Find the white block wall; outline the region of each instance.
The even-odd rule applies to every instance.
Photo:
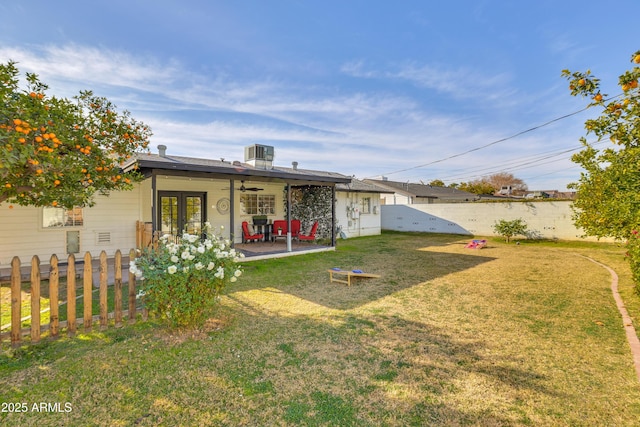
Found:
[[[382,218],[382,230],[426,232],[460,234],[484,236],[496,235],[493,226],[500,219],[511,220],[521,218],[527,223],[528,229],[536,232],[539,237],[546,239],[577,240],[582,239],[583,232],[575,227],[572,220],[571,201],[554,201],[550,202],[470,203],[403,205],[385,205],[381,206]],[[596,240],[594,237],[587,240]]]

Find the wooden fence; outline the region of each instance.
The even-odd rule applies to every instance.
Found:
[[[63,327],[70,336],[75,334],[80,324],[85,332],[91,331],[94,321],[99,322],[100,329],[106,329],[109,325],[109,319],[113,319],[115,328],[122,326],[126,317],[130,323],[136,320],[136,280],[134,274],[128,273],[128,309],[123,310],[123,254],[118,250],[114,256],[112,269],[108,269],[108,258],[106,252],[102,251],[97,261],[98,266],[99,302],[99,314],[94,315],[92,300],[94,289],[94,261],[90,253],[86,252],[80,266],[76,270],[76,260],[73,254],[68,256],[65,273],[56,255],[51,256],[48,274],[42,274],[39,257],[35,256],[31,260],[29,293],[30,297],[30,328],[22,328],[22,271],[20,258],[16,257],[12,258],[10,282],[11,320],[9,332],[0,333],[0,345],[9,335],[12,346],[19,346],[24,336],[29,336],[32,343],[40,342],[42,332],[48,331],[50,337],[58,337]],[[41,282],[43,278],[48,281],[49,290],[49,324],[41,325]],[[61,277],[66,277],[66,289],[67,321],[59,321],[60,294],[59,289]],[[76,280],[81,273],[82,279],[83,318],[78,320],[76,314],[77,286]],[[112,312],[108,312],[108,291],[110,272],[113,273],[114,306]],[[135,250],[129,251],[129,260],[135,259]]]

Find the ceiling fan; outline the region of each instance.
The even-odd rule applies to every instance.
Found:
[[[244,180],[241,181],[241,186],[238,188],[236,189],[242,192],[251,191],[260,191],[264,190],[263,188],[253,187],[245,187]]]

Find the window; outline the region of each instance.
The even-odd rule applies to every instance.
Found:
[[[75,207],[71,209],[60,208],[56,207],[44,207],[43,209],[42,224],[43,228],[70,227],[76,227],[83,226],[83,208],[79,207]]]
[[[275,195],[242,194],[240,198],[240,206],[242,214],[251,215],[272,215],[276,213]]]
[[[361,206],[360,213],[363,214],[367,214],[371,213],[371,199],[370,197],[366,197],[361,199]]]

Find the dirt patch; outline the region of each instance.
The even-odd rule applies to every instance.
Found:
[[[168,328],[158,329],[155,334],[155,336],[167,345],[178,345],[190,340],[201,341],[209,338],[211,334],[219,332],[228,327],[231,323],[231,318],[224,316],[220,316],[221,317],[207,319],[203,326],[195,328]]]

